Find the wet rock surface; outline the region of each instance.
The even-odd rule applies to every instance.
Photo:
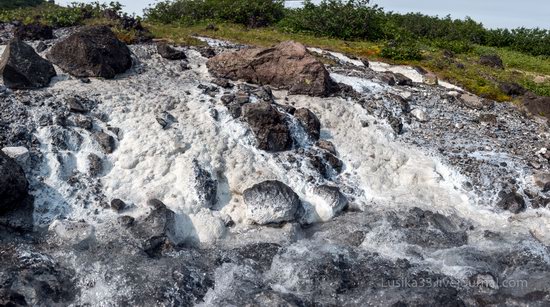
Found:
[[[286,123],[284,115],[280,112],[272,105],[270,103],[262,102],[263,103],[251,104],[246,104],[243,108],[243,118],[250,126],[255,135],[258,144],[258,148],[263,150],[275,152],[280,151],[284,151],[290,149],[292,145],[292,140],[289,129]]]
[[[27,196],[28,190],[28,183],[24,172],[20,165],[17,164],[15,160],[7,156],[4,152],[0,152],[0,214],[17,209],[22,204],[22,200]]]
[[[280,223],[294,220],[301,205],[299,197],[291,188],[280,182],[276,181],[265,181],[255,185],[244,191],[243,198],[247,206],[247,218],[256,223],[261,225],[265,224]]]
[[[163,43],[157,45],[157,50],[160,55],[164,58],[170,60],[185,60],[187,57],[185,53],[185,52],[176,49],[168,44]]]
[[[190,69],[182,69],[180,63],[159,58],[155,45],[131,45],[137,65],[117,80],[92,79],[85,83],[64,74],[50,87],[37,91],[12,91],[0,85],[0,147],[21,165],[32,199],[25,198],[18,209],[0,217],[0,305],[28,305],[215,306],[226,305],[277,306],[424,306],[548,305],[549,256],[548,203],[550,189],[548,123],[509,104],[491,102],[453,88],[423,84],[422,79],[404,67],[390,74],[401,73],[413,83],[389,86],[375,61],[365,65],[339,54],[326,53],[336,64],[326,67],[332,79],[348,87],[346,95],[323,98],[289,94],[283,91],[236,81],[219,80],[207,73],[206,59],[197,48],[184,48]],[[265,138],[267,143],[285,150],[271,151],[258,148],[257,130],[264,135],[283,130],[282,138]],[[212,53],[232,51],[239,47],[212,41]],[[56,30],[53,44],[64,39],[72,31]]]

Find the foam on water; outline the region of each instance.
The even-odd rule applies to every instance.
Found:
[[[104,158],[105,175],[100,180],[107,199],[119,198],[130,204],[132,209],[126,213],[137,217],[145,213],[145,202],[151,198],[158,198],[181,216],[186,225],[182,229],[195,228],[195,238],[205,242],[214,242],[225,235],[221,222],[224,215],[228,215],[239,225],[247,225],[244,203],[241,196],[245,189],[263,180],[280,180],[293,188],[303,201],[313,207],[318,216],[311,221],[330,219],[323,202],[312,192],[314,185],[306,181],[307,172],[285,168],[279,155],[266,153],[255,148],[253,136],[244,123],[232,118],[225,108],[217,102],[222,93],[213,99],[196,87],[201,83],[207,83],[210,78],[203,58],[195,51],[188,51],[192,71],[178,71],[179,63],[160,59],[153,49],[140,46],[134,49],[145,70],[139,67],[115,80],[94,80],[88,85],[67,76],[60,71],[50,90],[97,98],[100,103],[96,111],[108,115],[108,123],[96,121],[96,125],[108,132],[107,125],[121,129],[115,152],[110,155],[104,155],[90,132],[78,130],[82,137],[82,145],[76,150],[59,151],[48,143],[52,132],[49,127],[39,127],[36,136],[41,142],[45,159],[37,173],[43,180],[36,183],[32,192],[36,198],[35,220],[44,225],[61,216],[84,220],[93,224],[116,218],[116,214],[105,209],[96,214],[93,209],[82,204],[81,195],[70,190],[66,182],[68,174],[75,170],[86,173],[88,166],[87,157],[91,152]],[[358,191],[354,206],[359,208],[378,207],[382,210],[418,207],[451,215],[458,215],[484,227],[506,232],[531,233],[543,242],[550,243],[550,216],[545,210],[531,210],[515,216],[478,205],[477,198],[461,188],[463,178],[436,157],[396,140],[390,126],[372,117],[358,104],[338,98],[315,98],[303,96],[288,96],[295,107],[307,107],[318,116],[322,124],[322,137],[334,143],[346,167],[339,182]],[[213,174],[219,183],[217,212],[204,211],[197,202],[191,180],[193,176],[191,166],[194,159]],[[332,79],[350,85],[360,92],[378,92],[386,90],[384,86],[363,78],[332,74]],[[162,112],[169,112],[176,121],[164,130],[155,119]],[[374,63],[374,69],[393,70],[392,66]],[[288,93],[278,90],[275,94],[280,103]],[[407,68],[408,76],[417,82],[418,74]],[[217,120],[210,115],[214,109],[219,114]],[[370,122],[369,127],[362,127],[362,121]],[[302,138],[304,146],[308,141]]]

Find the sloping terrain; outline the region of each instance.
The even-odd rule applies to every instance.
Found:
[[[15,214],[2,217],[0,260],[0,304],[49,306],[56,305],[225,306],[319,306],[521,305],[544,306],[549,303],[550,257],[550,213],[548,209],[549,127],[546,121],[526,114],[511,104],[483,100],[449,84],[428,85],[413,68],[364,63],[318,49],[309,50],[336,63],[326,67],[331,77],[343,90],[327,98],[290,94],[285,90],[214,78],[207,68],[208,56],[244,47],[206,39],[212,48],[183,47],[187,60],[168,60],[160,56],[155,45],[131,45],[134,67],[112,80],[72,77],[57,67],[57,75],[46,89],[15,91],[0,87],[0,146],[18,158],[29,182],[35,208],[23,216]],[[266,223],[253,219],[246,191],[268,179],[286,185],[300,198],[300,209],[282,222]],[[258,149],[258,134],[268,125],[289,133],[292,148],[275,152]],[[301,109],[309,109],[320,122],[319,142],[300,120]],[[253,121],[247,114],[262,103],[280,122]],[[61,30],[48,46],[64,38],[71,30]],[[273,215],[280,214],[280,208],[266,208]],[[19,155],[21,146],[29,150],[28,156]]]

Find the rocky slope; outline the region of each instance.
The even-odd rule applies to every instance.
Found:
[[[546,121],[529,115],[510,104],[497,104],[468,94],[448,84],[427,85],[435,81],[409,68],[357,61],[339,54],[313,49],[242,51],[258,77],[247,81],[277,84],[280,89],[245,83],[237,61],[228,76],[222,64],[232,60],[239,46],[206,39],[211,48],[130,45],[133,67],[111,80],[93,78],[113,69],[79,69],[76,77],[56,66],[57,75],[47,87],[31,90],[0,89],[1,170],[0,193],[9,193],[0,221],[0,305],[65,306],[69,305],[210,306],[379,306],[548,305],[550,298],[550,230],[548,160],[549,128]],[[57,30],[52,40],[29,42],[44,59],[75,29]],[[328,75],[331,81],[301,83],[299,88],[269,77],[269,73],[305,74],[295,82]],[[291,61],[299,71],[281,69],[269,61]],[[325,73],[314,58],[325,57],[333,63]],[[322,97],[289,94],[291,88]],[[13,193],[12,185],[27,191],[23,175],[28,182],[28,191]],[[117,66],[110,59],[97,65]],[[327,88],[304,89],[308,84]]]

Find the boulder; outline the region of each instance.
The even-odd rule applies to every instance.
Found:
[[[157,45],[157,51],[161,56],[162,57],[169,60],[183,60],[187,59],[187,57],[184,51],[180,51],[165,43],[162,43]]]
[[[336,87],[323,64],[312,55],[308,51],[302,44],[291,41],[287,41],[270,48],[249,48],[234,52],[228,52],[220,54],[210,59],[207,64],[210,71],[215,77],[237,80],[241,79],[247,82],[264,85],[270,85],[277,88],[289,90],[291,94],[302,94],[314,96],[326,96],[332,93]]]
[[[247,207],[247,218],[257,224],[263,225],[267,224],[288,222],[294,220],[298,211],[301,206],[301,202],[297,194],[288,186],[278,181],[265,181],[255,185],[250,188],[245,190],[243,194],[244,200]]]
[[[98,132],[94,135],[96,140],[99,144],[104,150],[107,154],[110,154],[114,152],[116,146],[116,142],[114,138],[110,135],[104,132]]]
[[[502,209],[507,210],[515,214],[517,214],[525,210],[526,208],[525,202],[523,198],[523,197],[516,193],[511,192],[513,193],[509,193],[505,194],[497,204],[498,207]]]
[[[126,207],[126,203],[123,201],[119,199],[113,199],[111,202],[111,209],[112,209],[117,212],[119,212],[123,211]]]
[[[130,51],[127,46],[116,37],[109,27],[105,26],[88,26],[82,28],[62,41],[54,45],[47,56],[51,61],[72,75],[78,77],[101,77],[109,79],[114,78],[117,74],[122,73],[132,67],[132,60]]]
[[[498,55],[494,54],[489,54],[491,55],[484,55],[480,56],[480,61],[478,62],[482,65],[486,66],[500,69],[504,69],[504,65],[502,60]]]
[[[50,26],[38,23],[31,23],[33,24],[21,25],[16,28],[14,32],[14,36],[22,40],[28,40],[32,41],[41,40],[48,40],[54,38],[53,32],[53,28]]]
[[[520,96],[525,94],[527,90],[523,87],[517,83],[513,82],[504,82],[499,85],[499,89],[509,96]]]
[[[0,214],[17,209],[22,203],[22,202],[27,195],[28,189],[28,183],[23,170],[16,162],[2,151],[0,151]]]
[[[164,244],[173,243],[176,238],[176,216],[174,212],[166,207],[162,202],[156,199],[152,199],[148,201],[148,205],[152,210],[148,215],[137,220],[133,229],[135,235],[142,243],[142,247],[149,256],[156,256]]]
[[[546,117],[546,118],[550,119],[550,97],[538,96],[532,94],[528,94],[524,96],[522,101],[525,108],[532,114]]]
[[[260,103],[250,103],[243,106],[243,118],[248,123],[255,135],[257,142],[257,147],[260,149],[272,152],[276,152],[288,150],[292,147],[293,142],[291,137],[290,130],[285,121],[285,116],[277,110],[271,103],[262,102]]]
[[[52,64],[38,55],[31,46],[18,39],[13,39],[7,46],[3,54],[0,63],[0,73],[6,87],[14,89],[33,89],[47,86],[56,74],[55,70]]]
[[[300,123],[308,134],[314,141],[319,140],[320,136],[320,131],[321,125],[319,120],[315,114],[308,109],[302,108],[295,111],[294,116]]]
[[[460,99],[465,106],[471,109],[480,110],[484,109],[487,105],[483,98],[467,93],[460,95]]]
[[[337,187],[326,185],[322,185],[314,188],[314,192],[318,200],[318,203],[316,207],[316,210],[321,219],[325,221],[331,219],[348,206],[348,199],[341,193],[339,188]]]
[[[399,73],[395,73],[394,76],[395,81],[397,85],[402,86],[413,86],[413,81],[409,78],[404,75]]]

